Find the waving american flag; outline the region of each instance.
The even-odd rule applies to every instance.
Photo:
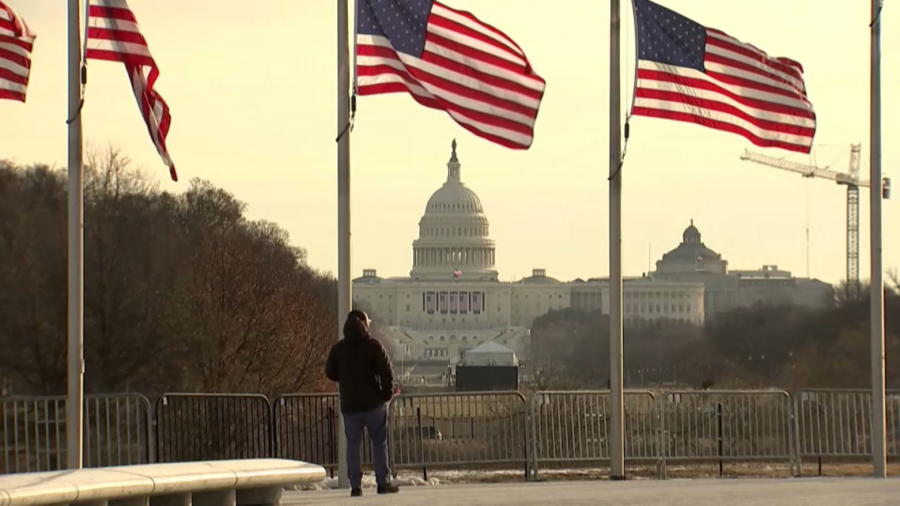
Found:
[[[35,37],[22,18],[17,15],[15,11],[1,0],[0,1],[0,99],[7,99],[25,102],[31,67],[31,54]]]
[[[534,72],[524,52],[513,40],[497,29],[482,22],[469,13],[452,9],[434,0],[358,0],[357,25],[357,88],[360,95],[407,92],[421,105],[445,111],[462,126],[477,135],[509,148],[526,149],[532,144],[535,123],[546,82]]]
[[[633,0],[638,31],[638,78],[633,114],[693,123],[741,135],[761,147],[774,147],[806,153],[810,152],[816,128],[816,116],[805,87],[802,65],[790,59],[771,57],[752,45],[740,41],[718,30],[705,27],[673,11],[647,0]]]
[[[166,140],[171,121],[171,117],[168,106],[161,96],[155,91],[155,84],[159,76],[159,70],[140,31],[136,18],[125,0],[89,0],[89,24],[87,38],[86,58],[119,62],[124,63],[139,107],[151,137],[161,157],[170,170],[171,178],[177,182],[177,172],[168,151]]]

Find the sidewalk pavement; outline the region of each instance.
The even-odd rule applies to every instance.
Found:
[[[364,498],[350,498],[349,491],[285,492],[282,504],[294,506],[343,506],[377,504],[396,506],[471,506],[504,505],[527,506],[593,506],[608,505],[725,506],[736,505],[759,506],[768,505],[814,506],[900,505],[900,479],[877,480],[868,478],[796,478],[788,479],[640,480],[620,482],[599,481],[520,484],[403,487],[399,495],[377,496],[374,489],[364,489]]]

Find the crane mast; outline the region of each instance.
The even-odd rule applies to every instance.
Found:
[[[858,300],[860,293],[859,270],[859,184],[847,183],[847,244],[846,277],[848,285],[848,290],[851,300]],[[852,181],[859,181],[861,146],[857,144],[851,147],[851,153],[849,171],[849,175]]]

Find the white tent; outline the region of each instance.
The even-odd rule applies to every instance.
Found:
[[[518,360],[514,351],[494,342],[487,342],[467,352],[465,356],[465,365],[472,366],[518,366]]]

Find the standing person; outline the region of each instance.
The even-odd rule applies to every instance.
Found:
[[[348,316],[343,329],[344,338],[333,346],[327,359],[325,373],[329,379],[339,383],[340,398],[347,442],[348,477],[352,487],[351,496],[358,497],[362,495],[361,485],[362,473],[360,459],[360,450],[364,428],[368,430],[374,451],[374,460],[378,494],[390,494],[399,492],[398,487],[389,482],[387,431],[387,412],[386,403],[390,401],[394,393],[392,364],[384,347],[370,335],[369,329],[371,321],[363,311],[353,310]]]

